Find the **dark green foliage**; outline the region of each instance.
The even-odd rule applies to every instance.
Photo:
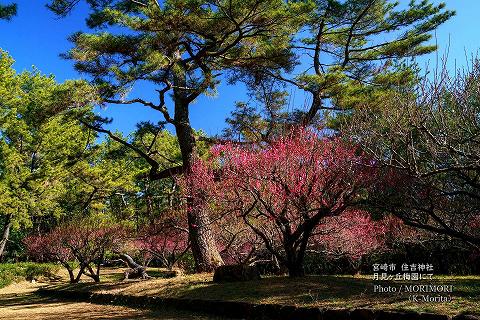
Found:
[[[58,217],[65,213],[61,205],[61,199],[66,191],[65,186],[69,179],[69,169],[83,154],[90,135],[75,120],[64,114],[56,114],[56,109],[71,102],[62,100],[59,94],[74,81],[60,85],[51,77],[42,75],[37,71],[17,74],[12,67],[13,61],[6,53],[0,50],[0,189],[1,193],[0,204],[2,243],[9,243],[8,238],[10,229],[17,230],[22,227],[30,227],[35,217]],[[4,246],[0,246],[0,257],[4,252]]]
[[[96,141],[97,136],[95,132],[81,125],[77,120],[78,113],[85,115],[90,114],[90,106],[83,104],[83,99],[90,94],[82,81],[68,81],[62,84],[56,83],[53,77],[41,75],[40,71],[16,73],[12,67],[13,61],[8,55],[0,50],[0,228],[2,236],[1,242],[6,244],[6,259],[15,260],[21,256],[22,247],[21,240],[26,232],[38,234],[48,231],[62,221],[80,220],[88,216],[99,221],[129,220],[133,215],[133,207],[123,195],[135,194],[137,190],[133,179],[140,169],[130,164],[136,160],[128,156],[123,146],[109,139],[100,142]],[[63,112],[69,109],[75,104],[75,113]],[[75,95],[72,87],[79,91]]]
[[[446,9],[443,3],[435,5],[426,0],[410,2],[407,6],[401,7],[399,2],[383,0],[349,0],[345,1],[327,0],[316,0],[313,9],[307,16],[303,24],[303,32],[292,34],[294,38],[291,47],[292,52],[300,62],[294,72],[282,72],[282,70],[245,70],[241,78],[246,82],[252,91],[252,97],[260,103],[247,107],[240,105],[229,120],[230,128],[226,133],[231,138],[242,134],[247,141],[254,135],[257,140],[267,133],[279,131],[275,127],[293,123],[327,125],[335,129],[339,128],[339,121],[349,117],[353,110],[376,105],[394,92],[413,85],[418,81],[416,65],[410,59],[436,50],[436,46],[429,43],[432,37],[432,31],[451,17],[455,12]],[[305,98],[295,101],[295,95],[281,102],[273,109],[270,103],[279,94],[287,94],[292,88],[305,94]],[[244,117],[239,117],[239,113],[243,113]]]
[[[181,257],[178,263],[179,267],[186,273],[188,274],[192,274],[195,273],[195,263],[193,255],[189,252],[187,252]]]
[[[258,0],[256,1],[166,1],[162,6],[153,4],[153,0],[144,6],[128,1],[110,1],[110,6],[97,6],[88,19],[88,24],[91,28],[100,30],[95,34],[78,33],[72,36],[75,47],[67,56],[77,61],[76,66],[78,70],[95,76],[104,96],[110,98],[140,79],[150,81],[162,87],[170,87],[163,94],[180,85],[180,77],[185,77],[184,81],[188,88],[177,88],[185,98],[191,101],[201,94],[211,92],[218,83],[219,72],[230,69],[253,67],[280,69],[291,66],[292,61],[287,49],[289,27],[295,29],[295,23],[292,19],[299,6],[288,6],[277,0]],[[106,32],[109,26],[117,26],[117,31]]]
[[[9,20],[14,16],[16,15],[17,11],[17,6],[14,2],[14,4],[4,5],[5,4],[0,4],[0,20],[2,19]]]
[[[24,261],[25,257],[24,256],[25,247],[23,243],[23,239],[28,235],[30,231],[24,228],[18,229],[12,229],[9,236],[7,250],[3,258],[3,262],[10,263],[18,262],[20,261]],[[0,218],[0,225],[4,225]]]
[[[324,1],[317,1],[317,8],[310,16],[307,26],[309,33],[306,37],[299,36],[299,40],[313,56],[307,66],[313,68],[314,72],[304,72],[295,78],[296,86],[312,95],[312,103],[306,115],[306,120],[311,121],[320,109],[342,110],[354,108],[363,102],[365,98],[373,94],[377,96],[394,86],[408,84],[415,76],[412,69],[400,63],[404,58],[413,57],[434,51],[437,47],[428,43],[432,36],[431,32],[451,17],[455,13],[445,9],[445,3],[435,5],[426,0],[410,2],[406,8],[399,8],[399,2],[383,0],[372,0]],[[331,99],[331,105],[326,104],[327,99]]]

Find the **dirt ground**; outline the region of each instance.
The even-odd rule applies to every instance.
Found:
[[[99,319],[112,320],[116,319],[149,320],[157,319],[168,320],[188,320],[193,319],[204,320],[219,319],[205,316],[189,314],[177,311],[158,311],[140,310],[117,306],[100,305],[87,303],[80,303],[61,301],[49,298],[41,297],[35,294],[36,290],[46,284],[38,283],[21,282],[9,286],[0,290],[0,319],[19,320],[58,320],[67,319],[76,320]]]

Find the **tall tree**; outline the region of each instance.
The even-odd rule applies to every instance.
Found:
[[[274,141],[266,148],[225,145],[215,148],[213,166],[218,166],[219,174],[215,176],[208,166],[199,161],[194,167],[193,174],[187,176],[187,180],[191,180],[195,188],[188,191],[193,195],[196,206],[201,206],[205,197],[214,202],[213,207],[223,209],[226,215],[234,214],[264,242],[265,246],[289,271],[289,275],[294,277],[304,275],[303,262],[312,237],[323,219],[341,215],[354,206],[366,196],[375,178],[375,172],[368,167],[369,160],[354,146],[337,139],[322,138],[314,132],[306,130],[296,130],[285,136]]]
[[[399,1],[377,0],[314,0],[315,8],[311,12],[301,32],[297,33],[292,48],[301,64],[291,73],[278,70],[245,71],[244,78],[256,97],[260,96],[259,105],[264,109],[264,114],[258,112],[258,108],[251,106],[248,110],[243,103],[231,117],[233,132],[251,137],[253,131],[259,136],[276,132],[275,127],[283,122],[299,122],[306,126],[328,118],[329,126],[337,127],[338,123],[335,118],[349,115],[350,111],[366,103],[374,104],[390,94],[392,88],[410,84],[416,80],[416,68],[414,64],[409,64],[404,60],[435,51],[437,47],[429,43],[432,31],[451,17],[455,13],[445,9],[445,3],[435,5],[427,0],[411,1],[405,6],[401,6]],[[305,93],[304,107],[286,106],[286,102],[297,103],[295,97],[281,101],[277,100],[280,93],[286,94],[289,88]],[[257,121],[250,125],[248,121],[254,117]],[[296,107],[293,112],[284,112]],[[243,118],[238,117],[238,113],[243,114]]]
[[[0,241],[0,258],[3,254],[9,237],[11,227],[17,228],[22,225],[30,226],[32,216],[58,216],[63,212],[58,200],[65,191],[65,179],[67,166],[83,153],[88,138],[89,132],[82,129],[76,120],[62,115],[56,115],[56,108],[60,108],[61,103],[57,98],[65,86],[57,84],[53,78],[41,75],[38,71],[32,73],[26,72],[17,75],[12,68],[13,60],[0,50],[0,215],[4,224]]]
[[[298,27],[299,13],[307,7],[302,3],[286,3],[280,0],[220,0],[212,1],[184,0],[150,1],[89,1],[93,11],[87,21],[91,28],[99,31],[93,34],[77,33],[71,39],[75,46],[66,56],[76,61],[76,69],[92,76],[93,81],[101,96],[104,103],[123,104],[138,103],[155,110],[162,114],[166,122],[174,126],[182,157],[182,164],[161,170],[158,162],[154,158],[125,141],[123,143],[135,149],[152,166],[149,175],[152,180],[164,178],[190,170],[191,165],[196,156],[196,141],[190,122],[189,112],[190,106],[200,96],[214,93],[223,73],[244,68],[276,71],[291,68],[293,61],[289,49],[290,36]],[[211,234],[208,214],[193,207],[188,213],[192,251],[199,271],[207,271],[222,263]],[[157,101],[150,101],[143,97],[125,98],[126,94],[134,84],[146,81],[152,83],[158,96]],[[52,1],[50,6],[56,13],[63,14],[79,1]],[[103,128],[104,119],[95,118],[82,120],[90,127],[114,137],[113,133]],[[169,92],[172,98],[171,107],[168,97]]]
[[[426,80],[420,85],[385,99],[379,108],[366,108],[356,113],[352,122],[342,129],[360,141],[366,150],[375,158],[377,163],[386,167],[385,180],[371,199],[373,205],[383,210],[394,213],[408,225],[425,230],[459,239],[478,248],[480,244],[480,111],[480,64],[475,60],[472,68],[463,72],[457,72],[454,77],[449,76],[447,70],[436,73],[440,76],[431,82]]]

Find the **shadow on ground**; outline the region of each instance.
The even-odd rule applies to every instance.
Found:
[[[2,319],[18,320],[22,319],[37,320],[56,320],[61,319],[84,320],[90,319],[95,320],[99,319],[110,320],[122,319],[145,320],[155,319],[172,320],[181,320],[194,319],[203,320],[220,319],[201,315],[195,315],[175,310],[152,311],[150,310],[140,310],[118,306],[103,305],[79,302],[68,302],[50,298],[42,297],[33,292],[23,292],[19,293],[10,293],[0,294],[0,307]]]
[[[241,282],[217,284],[212,282],[212,274],[201,274],[169,279],[155,279],[144,281],[134,281],[95,283],[82,283],[74,285],[53,285],[52,288],[72,290],[141,296],[154,296],[196,299],[243,301],[254,303],[283,304],[305,306],[316,306],[324,308],[371,308],[387,310],[398,310],[424,312],[432,312],[442,314],[454,315],[461,312],[473,313],[477,314],[480,309],[480,279],[476,277],[452,277],[443,276],[427,281],[374,281],[369,277],[333,276],[307,276],[303,278],[292,279],[287,277],[269,277],[253,282]],[[452,303],[415,303],[409,301],[409,293],[400,290],[402,293],[374,292],[375,285],[390,286],[398,288],[402,285],[419,285],[417,284],[453,285],[453,292],[447,294],[452,296]]]

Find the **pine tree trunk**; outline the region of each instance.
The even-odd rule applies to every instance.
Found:
[[[2,261],[4,256],[7,243],[9,238],[11,226],[12,226],[11,215],[7,215],[2,234],[2,238],[0,240],[0,261]]]
[[[210,226],[210,219],[208,213],[200,208],[188,205],[189,209],[188,213],[189,235],[193,255],[195,262],[197,272],[208,272],[223,264],[223,261],[219,253],[214,240]],[[196,143],[189,119],[188,103],[183,100],[180,96],[175,96],[175,128],[181,151],[184,168],[187,173],[190,169],[194,158],[196,154]]]
[[[195,262],[196,272],[208,272],[212,271],[217,267],[224,264],[222,259],[217,249],[210,226],[210,219],[206,211],[198,208],[187,206],[191,208],[188,212],[189,235],[191,244],[191,248]]]
[[[315,118],[322,106],[322,100],[320,96],[320,93],[314,92],[312,92],[313,96],[313,99],[310,107],[308,111],[303,117],[302,121],[301,122],[302,126],[306,127],[312,124],[313,123]]]

